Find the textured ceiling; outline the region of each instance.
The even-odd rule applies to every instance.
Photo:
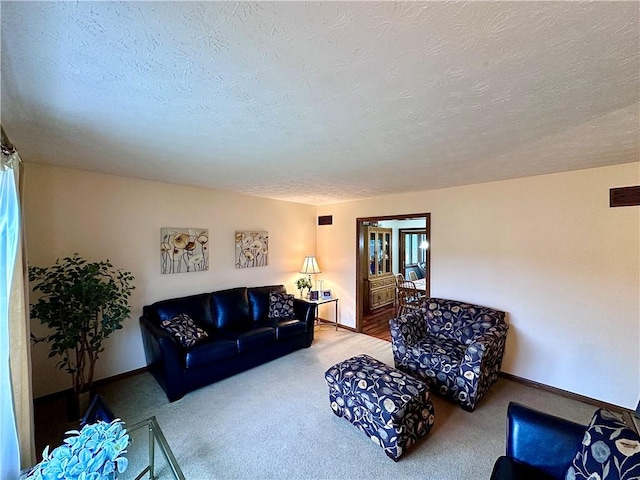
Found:
[[[640,157],[640,35],[638,2],[240,2],[0,2],[2,45],[2,124],[25,160],[128,176],[198,186],[305,203],[321,204],[400,192],[416,191],[638,161]]]

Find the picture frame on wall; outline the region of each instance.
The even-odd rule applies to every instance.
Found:
[[[332,294],[331,290],[322,290],[321,295],[321,299],[323,300],[327,300],[332,299]]]
[[[206,271],[209,269],[209,257],[208,253],[209,245],[209,234],[208,229],[198,228],[177,228],[163,227],[161,230],[160,249],[161,257],[161,274],[187,273],[191,272]]]
[[[249,268],[267,266],[269,254],[269,238],[268,231],[235,230],[235,268]]]

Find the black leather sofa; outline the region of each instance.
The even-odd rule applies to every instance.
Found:
[[[144,307],[140,323],[148,369],[165,391],[170,402],[177,400],[189,392],[294,351],[311,346],[314,336],[315,305],[299,299],[294,300],[295,319],[281,320],[268,318],[270,292],[287,293],[283,284],[251,288],[241,287],[160,301]],[[187,349],[175,337],[159,325],[163,321],[181,314],[187,314],[195,321],[196,325],[207,332],[208,337]]]
[[[507,419],[506,455],[499,457],[494,465],[491,480],[536,480],[563,479],[577,452],[584,437],[587,426],[529,408],[520,404],[513,402],[508,405]]]

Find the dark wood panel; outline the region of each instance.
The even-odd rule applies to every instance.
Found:
[[[627,187],[610,188],[610,207],[636,206],[640,205],[640,186],[631,186]]]

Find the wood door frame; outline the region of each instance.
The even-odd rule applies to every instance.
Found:
[[[402,228],[398,230],[398,237],[399,243],[398,247],[399,263],[399,270],[401,274],[403,270],[406,270],[406,265],[404,262],[404,257],[406,257],[406,250],[405,245],[403,241],[403,236],[409,234],[425,234],[428,240],[428,233],[427,229],[419,228],[410,228],[402,229]],[[425,254],[425,262],[428,262],[428,248]]]
[[[429,234],[431,224],[430,213],[415,213],[411,214],[401,214],[381,216],[365,217],[360,217],[356,218],[356,275],[355,282],[356,290],[355,294],[356,298],[356,323],[355,330],[362,333],[362,320],[364,305],[363,293],[364,289],[363,269],[365,265],[368,269],[368,262],[365,264],[361,261],[364,248],[363,227],[363,222],[370,222],[390,220],[409,220],[419,218],[425,218],[425,225],[424,229],[428,232],[427,237],[430,242]],[[427,252],[427,277],[430,277],[430,256],[429,252],[431,248]],[[430,288],[430,278],[427,278],[427,288]]]

